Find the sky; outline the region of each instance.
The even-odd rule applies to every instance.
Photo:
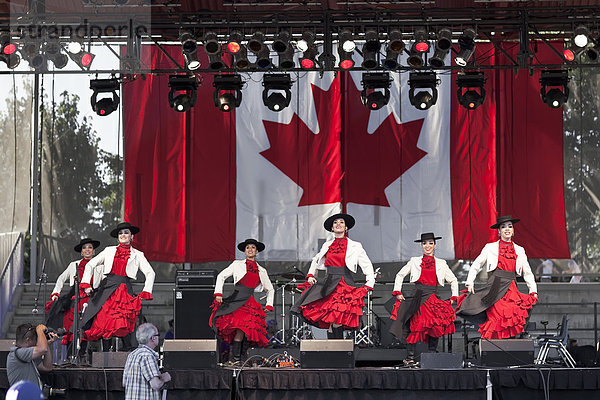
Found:
[[[89,87],[89,79],[104,78],[110,78],[108,74],[101,75],[89,74],[52,74],[53,63],[49,63],[49,72],[43,75],[44,91],[47,99],[51,99],[53,91],[55,101],[59,101],[60,94],[65,90],[69,93],[78,95],[80,99],[79,108],[81,118],[86,117],[96,134],[100,139],[99,145],[101,149],[113,153],[123,153],[121,142],[122,132],[120,119],[122,107],[107,116],[99,116],[92,110],[90,100],[93,92]],[[0,73],[0,112],[7,112],[6,99],[13,84],[17,87],[17,96],[23,95],[23,79],[33,80],[33,75],[19,74],[19,71],[28,71],[31,67],[22,59],[20,65],[9,74]],[[91,67],[95,69],[108,70],[119,68],[118,58],[107,48],[103,46],[92,46],[91,52],[96,55]],[[70,59],[68,64],[63,70],[74,70],[79,68]],[[3,62],[0,62],[0,72],[10,71]]]

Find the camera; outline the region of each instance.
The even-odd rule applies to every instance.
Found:
[[[64,397],[66,394],[66,389],[60,388],[54,388],[50,386],[45,384],[42,389],[42,395],[43,395],[45,399],[51,398],[57,396]]]
[[[60,337],[64,336],[67,332],[67,330],[63,328],[56,329],[50,328],[47,327],[44,331],[44,333],[47,339],[50,339],[50,337],[49,333],[54,333],[59,337]]]

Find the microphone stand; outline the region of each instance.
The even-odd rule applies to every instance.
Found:
[[[42,269],[38,286],[37,294],[34,301],[34,307],[32,310],[32,314],[37,314],[39,313],[38,304],[40,296],[40,292],[43,284],[43,299],[47,298],[46,297],[47,273],[46,275],[45,269],[46,263],[46,259],[44,259],[43,262]]]
[[[80,288],[79,273],[79,263],[77,263],[75,268],[74,285],[74,291],[73,324],[72,331],[73,333],[70,360],[72,364],[78,365],[80,360],[79,359],[79,353],[81,346],[81,333],[79,327],[80,315],[79,311],[80,297],[79,286]]]

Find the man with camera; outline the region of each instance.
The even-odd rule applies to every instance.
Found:
[[[152,323],[144,323],[137,328],[136,333],[136,338],[140,346],[129,354],[124,368],[123,379],[123,385],[125,388],[125,400],[160,400],[161,396],[161,391],[166,383],[170,381],[171,377],[168,372],[160,373],[158,365],[158,354],[153,350],[159,344],[159,335],[158,330]]]
[[[16,335],[16,346],[12,347],[7,358],[7,373],[9,382],[11,386],[16,382],[22,380],[33,382],[41,388],[43,387],[38,371],[51,371],[53,367],[52,358],[52,353],[48,345],[60,338],[55,332],[48,332],[46,326],[42,324],[35,326],[29,323],[17,326]]]

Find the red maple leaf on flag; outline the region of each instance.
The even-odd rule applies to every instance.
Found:
[[[389,206],[384,189],[427,154],[416,146],[424,119],[398,124],[391,113],[371,135],[367,131],[370,111],[361,104],[360,92],[355,86],[350,76],[345,73],[344,79],[346,84],[344,112],[341,112],[340,75],[334,80],[329,90],[325,91],[311,84],[319,130],[315,135],[295,113],[289,124],[267,121],[263,121],[271,148],[259,153],[304,190],[298,206],[340,202],[344,205],[351,202],[359,204]],[[342,125],[342,116],[346,117]]]

